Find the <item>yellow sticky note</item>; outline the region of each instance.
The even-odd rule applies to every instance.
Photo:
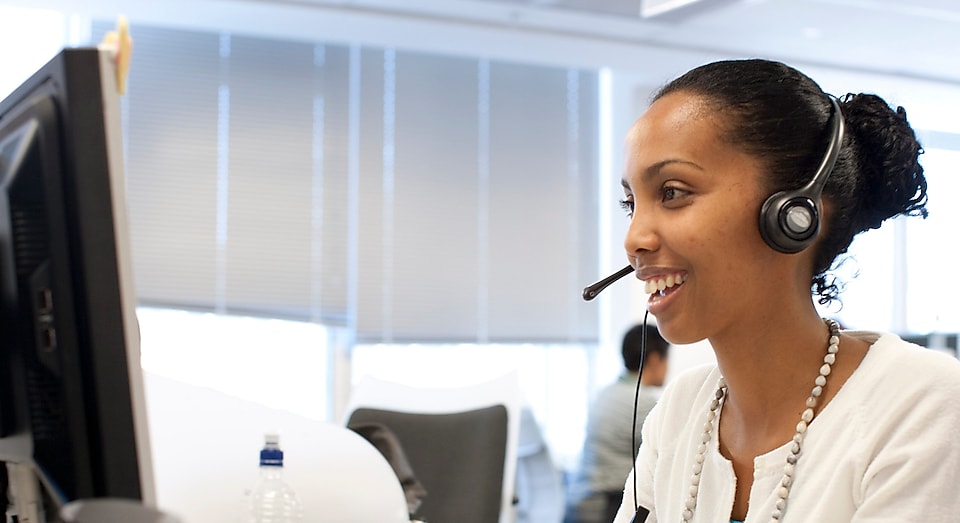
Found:
[[[126,88],[126,81],[128,73],[133,44],[129,31],[128,21],[125,16],[120,15],[118,19],[116,30],[108,32],[104,37],[100,45],[101,48],[106,48],[113,52],[115,67],[117,89],[120,95],[125,94]]]

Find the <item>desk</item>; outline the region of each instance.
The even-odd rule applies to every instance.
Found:
[[[303,501],[305,521],[409,523],[403,490],[390,466],[378,451],[359,435],[338,424],[310,419],[153,374],[144,374],[158,507],[188,523],[235,523],[246,518],[246,496],[259,479],[258,460],[264,432],[280,433],[280,444],[285,453],[285,477]]]

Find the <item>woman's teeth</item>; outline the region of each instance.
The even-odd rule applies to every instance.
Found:
[[[659,291],[662,296],[664,290],[681,284],[685,281],[685,276],[682,274],[678,274],[674,275],[669,275],[665,277],[659,277],[650,279],[645,281],[645,294],[651,294]]]

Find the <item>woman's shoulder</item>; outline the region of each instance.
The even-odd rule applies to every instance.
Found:
[[[928,376],[938,375],[960,377],[960,360],[955,356],[942,351],[928,348],[906,341],[895,334],[864,331],[847,331],[846,334],[870,343],[870,347],[864,362],[871,366],[893,368],[905,372],[924,372]]]
[[[883,333],[851,333],[872,344],[858,369],[822,413],[823,418],[834,422],[825,426],[838,431],[831,436],[833,445],[843,437],[836,435],[845,430],[854,431],[859,440],[856,446],[876,466],[895,463],[897,467],[905,466],[900,460],[909,459],[913,468],[933,467],[938,461],[960,464],[960,453],[951,442],[960,431],[960,360],[944,352],[910,343],[893,334]],[[827,419],[827,409],[834,413]]]
[[[884,390],[906,402],[916,401],[922,398],[924,404],[933,405],[940,401],[956,402],[960,395],[960,360],[942,351],[927,348],[905,341],[895,334],[860,331],[846,333],[871,344],[866,356],[854,376],[861,386],[859,390],[869,390],[871,396],[877,396],[878,391]]]

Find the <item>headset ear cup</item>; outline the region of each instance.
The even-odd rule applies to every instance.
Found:
[[[772,195],[765,200],[761,208],[760,217],[760,229],[761,235],[767,244],[774,249],[782,253],[791,254],[802,251],[810,245],[816,237],[820,227],[820,220],[817,204],[809,197],[801,191],[782,191]]]
[[[785,252],[781,246],[784,242],[785,238],[779,224],[779,210],[782,206],[786,198],[786,192],[782,191],[772,195],[765,200],[761,208],[759,224],[761,235],[766,243],[772,248],[781,252]]]
[[[777,192],[766,199],[761,208],[759,219],[760,232],[766,243],[777,251],[790,254],[799,252],[807,248],[819,234],[820,224],[819,203],[823,188],[835,165],[843,142],[845,123],[839,104],[836,99],[831,97],[830,101],[833,107],[833,115],[831,119],[832,137],[820,165],[810,181],[806,186],[796,190]]]

